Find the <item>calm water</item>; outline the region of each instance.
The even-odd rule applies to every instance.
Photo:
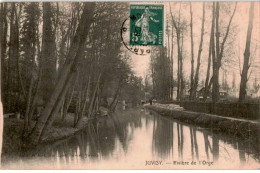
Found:
[[[132,109],[120,110],[115,114],[108,117],[93,121],[88,126],[85,130],[70,138],[53,144],[42,146],[35,152],[19,154],[19,156],[9,157],[5,157],[3,165],[3,169],[199,169],[242,169],[244,168],[255,169],[260,167],[259,154],[259,144],[253,140],[245,140],[211,131],[210,129],[204,129],[179,122],[139,108]]]

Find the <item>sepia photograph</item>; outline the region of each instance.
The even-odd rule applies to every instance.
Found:
[[[114,1],[10,1],[0,0],[0,170],[7,170],[255,170],[260,169],[260,2],[224,1]]]

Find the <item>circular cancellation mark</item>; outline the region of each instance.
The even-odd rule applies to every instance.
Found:
[[[130,18],[128,18],[124,20],[124,23],[123,21],[120,31],[121,29],[121,39],[124,46],[131,52],[137,55],[143,55],[143,56],[147,55],[151,53],[151,48],[150,46],[142,45],[130,45],[130,28],[129,30],[130,23],[129,25],[130,21]]]

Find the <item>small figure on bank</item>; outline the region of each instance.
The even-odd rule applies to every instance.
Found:
[[[149,99],[150,105],[152,105],[152,98]]]

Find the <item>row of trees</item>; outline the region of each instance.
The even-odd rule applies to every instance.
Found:
[[[167,42],[165,48],[161,48],[159,54],[152,54],[152,59],[150,67],[154,94],[159,98],[165,100],[172,100],[173,86],[177,86],[177,100],[184,100],[184,90],[187,84],[189,84],[189,99],[195,101],[200,80],[204,80],[203,100],[206,101],[207,97],[211,95],[213,102],[218,102],[220,98],[219,92],[220,88],[219,74],[220,69],[223,68],[223,61],[229,61],[233,48],[234,50],[233,43],[236,31],[236,27],[233,20],[237,10],[237,3],[227,3],[215,2],[209,3],[203,2],[200,17],[201,20],[195,21],[197,26],[200,26],[200,33],[198,27],[197,27],[196,34],[200,34],[198,42],[194,41],[194,16],[192,3],[178,3],[178,8],[179,9],[172,10],[173,5],[169,2],[169,13],[167,17]],[[249,15],[249,19],[244,57],[244,63],[241,75],[239,101],[244,103],[245,99],[247,86],[247,82],[249,78],[248,72],[250,67],[250,47],[253,25],[254,3],[252,2],[250,6]],[[205,79],[200,79],[201,63],[202,53],[205,53],[208,48],[207,61]],[[190,58],[190,78],[185,80],[183,63],[185,58]],[[173,78],[173,70],[175,71],[173,62],[174,50],[176,50],[177,61],[176,64],[177,77],[176,82]],[[181,12],[184,8],[189,10],[189,19]],[[190,52],[184,49],[188,39],[190,42]],[[227,84],[225,75],[223,78],[223,86]],[[156,82],[162,83],[160,87],[156,87]],[[207,22],[205,16],[212,16]],[[209,42],[205,42],[205,36],[208,36]],[[194,45],[197,45],[197,55],[195,51]],[[211,9],[211,14],[207,14],[210,10],[206,10],[206,8]],[[205,29],[208,25],[209,35]],[[177,5],[175,2],[175,8]],[[166,73],[161,71],[166,71]]]
[[[114,110],[120,98],[127,98],[127,95],[121,96],[121,91],[129,89],[141,96],[142,90],[141,79],[135,77],[129,65],[129,55],[123,51],[121,46],[119,29],[121,25],[121,19],[127,16],[128,3],[98,3],[90,2],[86,3],[78,2],[73,3],[47,2],[24,2],[19,3],[1,3],[1,60],[2,64],[1,69],[2,74],[1,78],[3,82],[1,90],[4,91],[2,97],[5,113],[19,112],[24,118],[24,137],[34,144],[40,142],[47,133],[58,115],[65,119],[69,109],[73,104],[75,110],[74,127],[79,127],[84,116],[90,117],[94,116],[98,113],[101,106],[107,107],[110,111]],[[36,118],[37,111],[39,115],[35,125],[32,120]],[[132,101],[137,102],[138,98],[130,97]],[[111,97],[111,101],[107,100]]]

